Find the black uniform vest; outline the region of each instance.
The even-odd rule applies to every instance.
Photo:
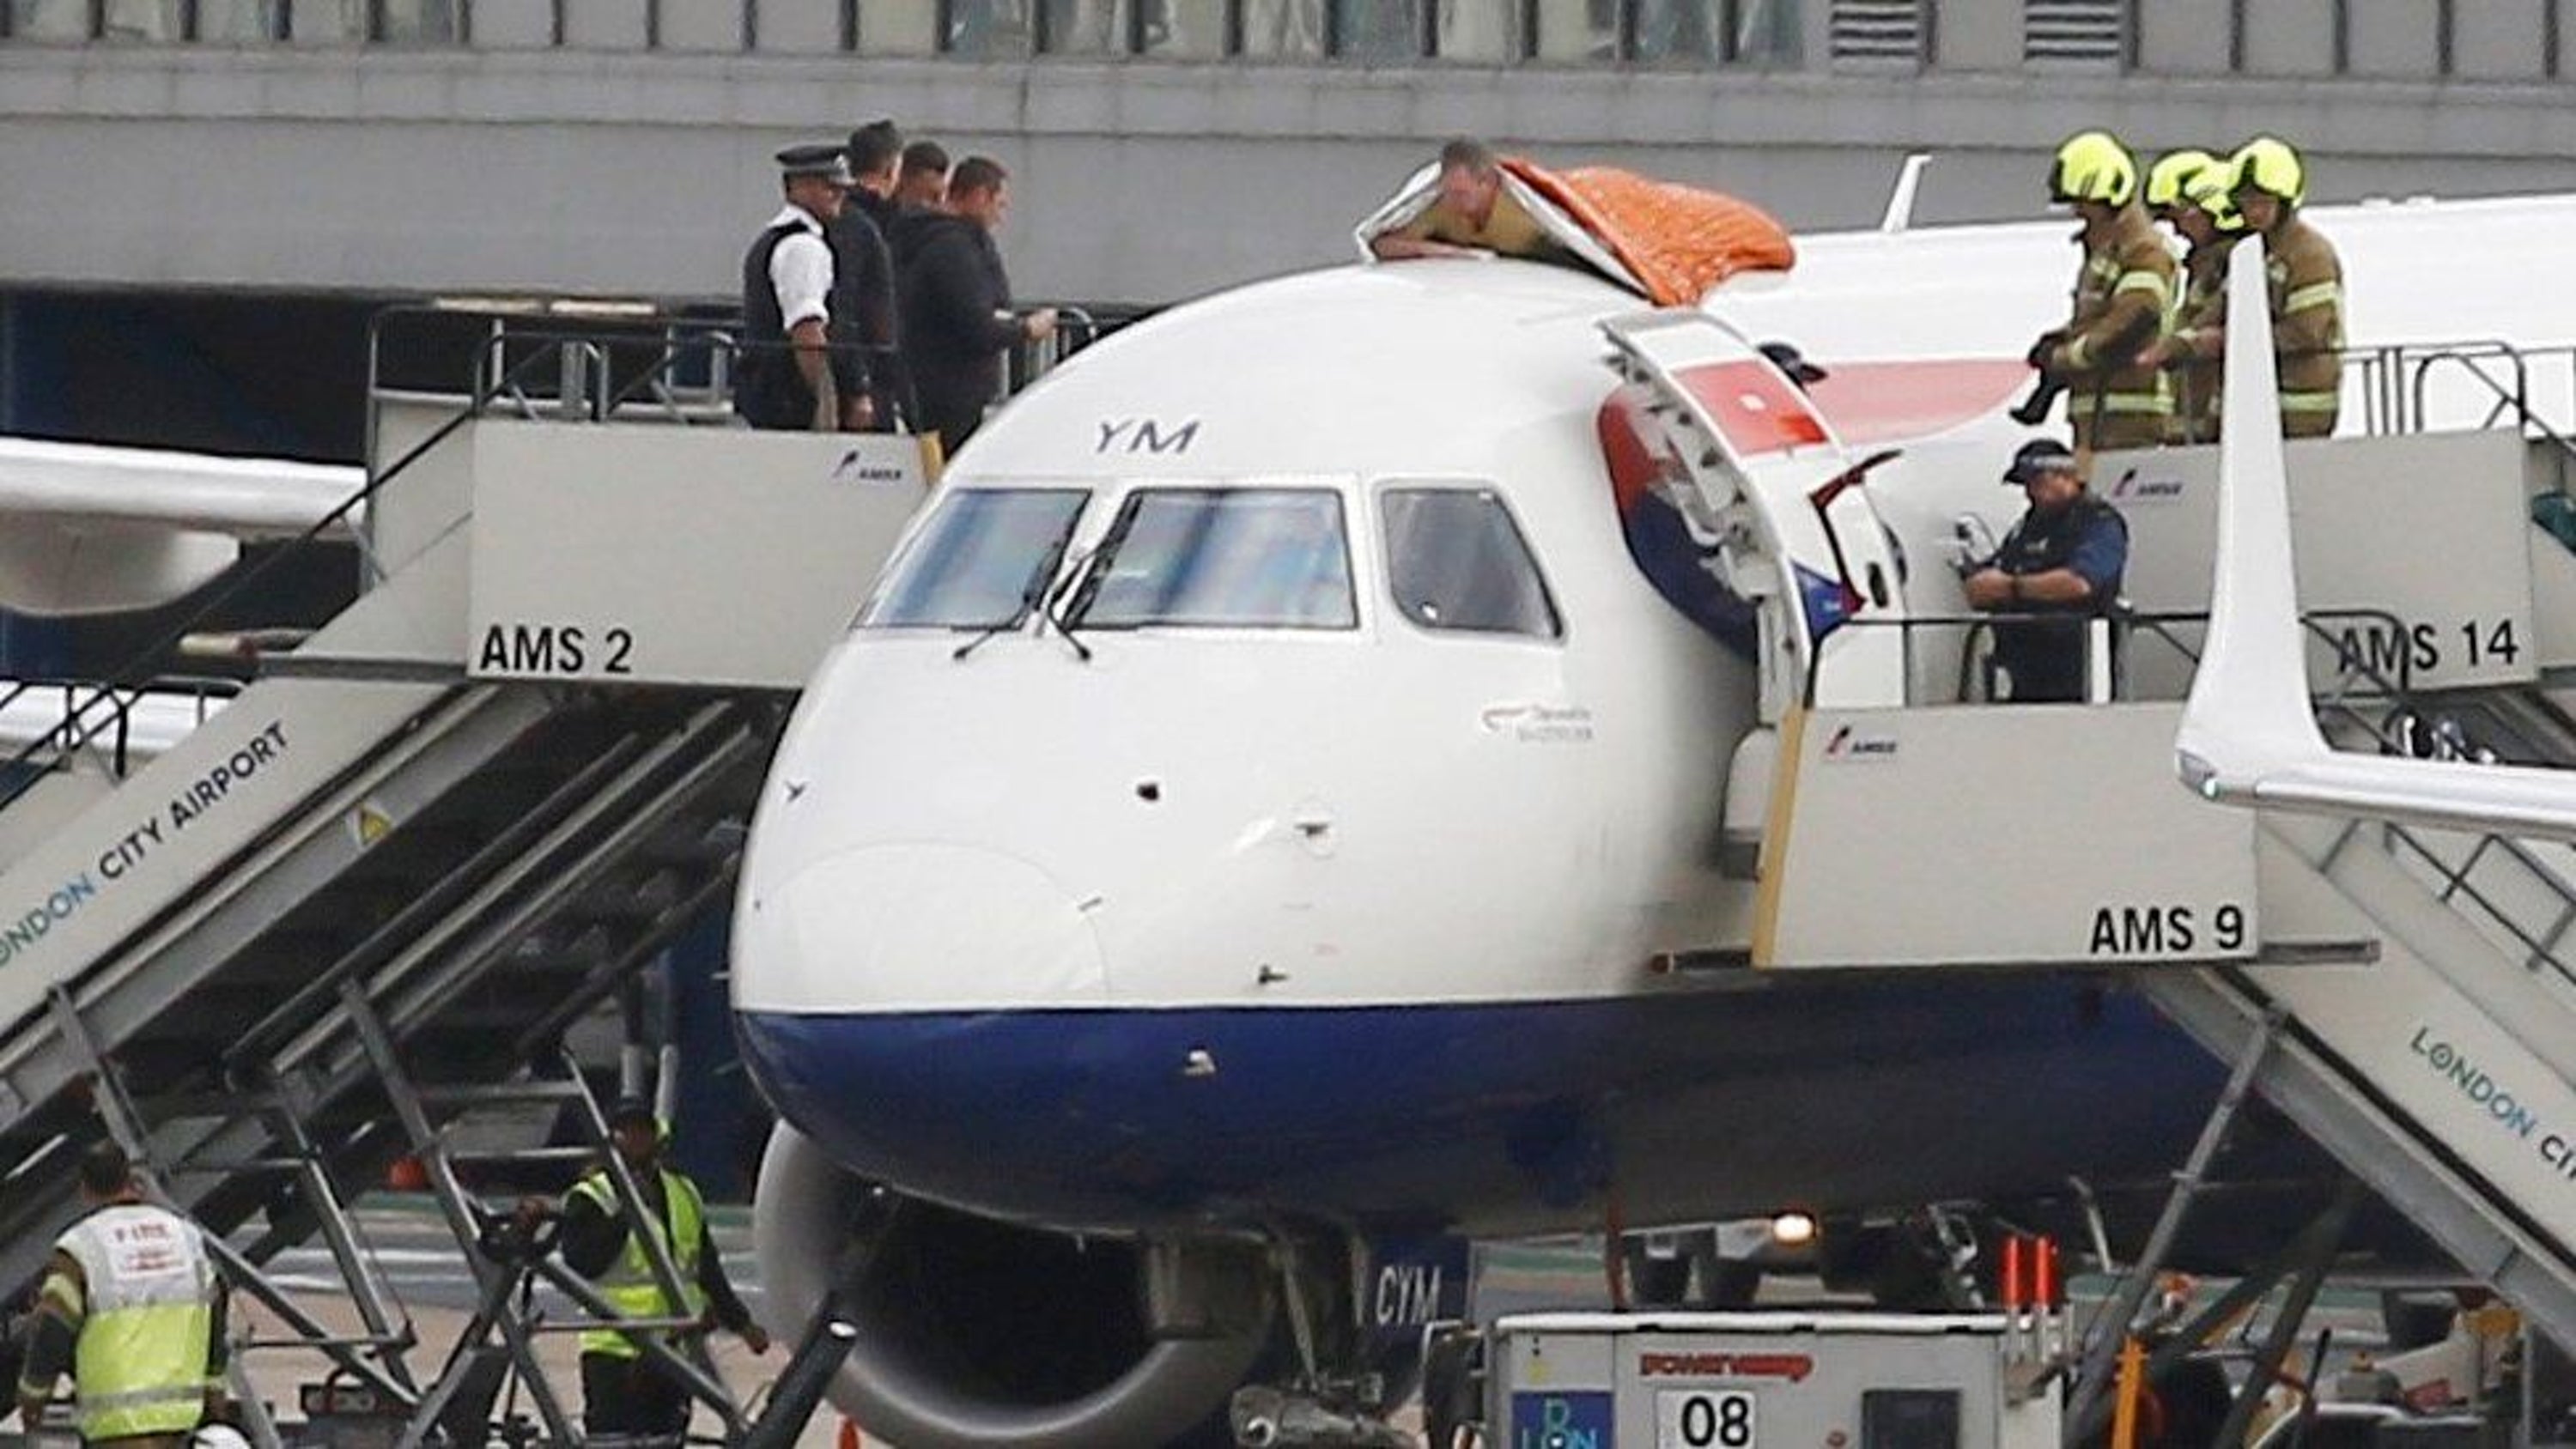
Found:
[[[785,239],[808,228],[801,221],[787,220],[766,229],[754,241],[744,259],[742,277],[745,346],[736,367],[734,410],[754,427],[789,430],[809,428],[817,402],[797,366],[770,273],[771,256]]]
[[[2086,645],[2084,617],[2107,611],[2113,598],[2105,595],[2082,605],[2055,606],[2028,601],[2011,606],[2013,613],[2065,612],[2067,619],[2000,621],[1994,627],[1994,651],[2013,680],[2012,697],[2016,702],[2071,702],[2083,700]],[[2057,514],[2027,513],[2008,534],[1993,563],[2007,575],[2031,576],[2069,567],[2082,540],[2092,528],[2104,522],[2125,530],[2125,522],[2110,505],[2087,492]],[[2116,596],[2118,580],[2104,593]]]

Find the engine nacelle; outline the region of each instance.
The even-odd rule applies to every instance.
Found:
[[[911,1200],[883,1221],[849,1314],[858,1334],[829,1392],[832,1403],[870,1433],[912,1449],[1127,1449],[1162,1444],[1221,1410],[1268,1341],[1271,1310],[1263,1257],[1256,1246],[1215,1239],[1162,1243],[1047,1233]],[[792,1333],[811,1316],[850,1244],[864,1187],[784,1124],[774,1131],[762,1166],[755,1209],[755,1237],[774,1327]]]

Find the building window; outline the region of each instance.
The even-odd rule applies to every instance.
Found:
[[[466,0],[372,0],[369,40],[403,44],[446,45],[462,44],[466,39]]]
[[[2055,63],[2126,68],[2134,56],[2132,10],[2126,0],[2025,0],[2023,51],[2025,63]]]
[[[1619,58],[1622,6],[1613,0],[1536,0],[1532,11],[1536,25],[1531,52],[1541,60],[1563,63],[1597,63]]]
[[[5,11],[8,35],[14,39],[49,41],[84,41],[91,38],[90,0],[7,0]]]
[[[1795,61],[1802,48],[1799,41],[1800,11],[1798,0],[1629,0],[1624,57],[1642,62],[1723,64]]]
[[[1898,61],[1920,65],[1930,60],[1929,29],[1925,0],[1832,0],[1829,31],[1832,58],[1838,61]]]
[[[856,0],[854,49],[866,54],[896,56],[931,55],[941,48],[944,31],[945,7],[932,0]]]
[[[195,0],[195,39],[219,44],[276,41],[284,38],[286,29],[285,0]]]
[[[1033,48],[1032,8],[1044,0],[944,0],[940,7],[940,49],[947,53],[976,58],[1009,58],[1029,55]]]
[[[1032,0],[1038,22],[1034,38],[1041,53],[1090,56],[1122,55],[1131,51],[1130,32],[1136,9],[1128,0]]]
[[[1419,59],[1425,51],[1422,0],[1329,0],[1332,29],[1329,48],[1333,55],[1365,62],[1399,64]]]
[[[1237,53],[1247,57],[1266,59],[1318,59],[1326,54],[1328,34],[1323,0],[1238,0],[1242,20]]]
[[[138,43],[168,43],[187,39],[187,5],[184,0],[108,0],[100,9],[100,39],[112,41]]]

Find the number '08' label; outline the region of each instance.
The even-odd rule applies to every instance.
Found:
[[[1757,1442],[1756,1394],[1740,1390],[1676,1390],[1657,1393],[1657,1449],[1751,1449]]]

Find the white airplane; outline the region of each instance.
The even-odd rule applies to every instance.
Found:
[[[1792,274],[1738,277],[1692,313],[1636,321],[1637,297],[1578,270],[1505,260],[1365,264],[1254,285],[1181,307],[1089,350],[1004,411],[968,446],[799,706],[760,803],[738,900],[732,986],[745,1058],[785,1121],[765,1163],[757,1213],[765,1282],[788,1314],[811,1306],[855,1242],[870,1255],[850,1310],[859,1334],[832,1396],[872,1434],[916,1446],[1153,1445],[1217,1409],[1285,1321],[1325,1369],[1352,1364],[1354,1319],[1401,1326],[1447,1302],[1385,1245],[1408,1234],[1509,1235],[1853,1205],[2013,1199],[2088,1180],[2160,1186],[2203,1114],[2217,1068],[2134,999],[2062,979],[1820,980],[1663,968],[1746,933],[1762,902],[1718,860],[1731,759],[1784,709],[1742,654],[1689,620],[1647,578],[1653,518],[1724,533],[1736,605],[1704,616],[1861,698],[1886,687],[1888,632],[1835,626],[1963,607],[1942,555],[1962,512],[2004,524],[2021,506],[1996,475],[2026,431],[2008,422],[2030,338],[2059,319],[2076,256],[2056,222],[1813,237]],[[2576,339],[2576,287],[2558,265],[2576,197],[2316,211],[2346,261],[2355,346],[2495,337],[2537,346]],[[1762,507],[1691,519],[1673,506],[1673,430],[1686,413]],[[1806,398],[1751,348],[1775,338],[1831,370]],[[1822,489],[1883,447],[1905,449],[1857,489]],[[1914,563],[1887,590],[1884,554],[1874,520]]]

